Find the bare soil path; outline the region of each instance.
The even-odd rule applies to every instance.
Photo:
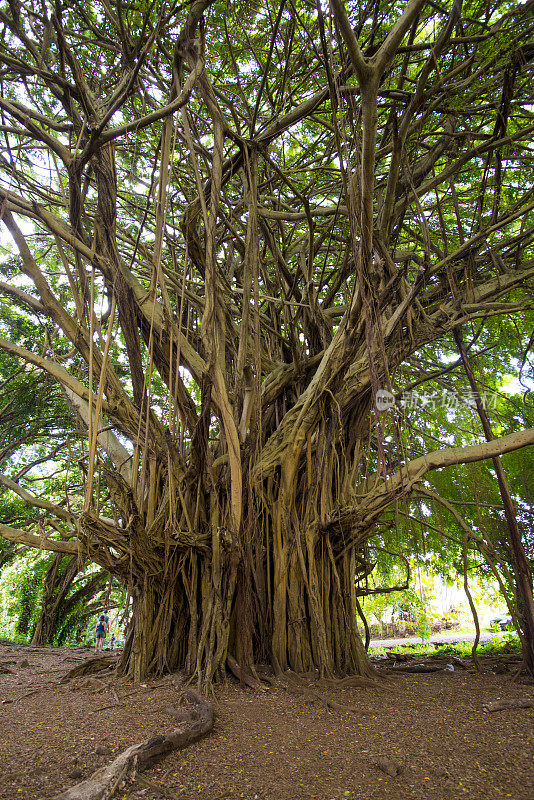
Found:
[[[427,800],[503,800],[534,800],[534,709],[518,709],[489,714],[483,712],[483,702],[506,698],[534,697],[534,686],[511,682],[510,674],[476,673],[460,669],[455,671],[392,676],[381,689],[333,688],[314,682],[314,691],[342,705],[347,711],[331,710],[323,703],[276,686],[264,692],[253,692],[231,683],[217,688],[213,702],[217,721],[212,733],[186,750],[175,753],[139,777],[137,784],[115,793],[114,797],[130,800],[235,800],[405,800],[412,797]],[[106,674],[58,682],[69,669],[93,656],[89,650],[70,648],[37,648],[0,642],[0,800],[45,800],[83,779],[130,745],[173,728],[177,722],[165,710],[176,705],[182,679],[176,675],[138,685],[122,683]]]

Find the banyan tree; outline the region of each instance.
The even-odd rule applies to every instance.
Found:
[[[525,330],[534,275],[532,161],[533,5],[484,0],[432,2],[265,0],[127,2],[123,0],[8,0],[0,14],[0,147],[3,305],[0,346],[15,370],[44,371],[59,384],[84,448],[71,466],[66,451],[42,460],[37,477],[62,465],[65,491],[47,495],[33,484],[4,475],[0,484],[39,512],[20,527],[0,525],[4,539],[73,555],[99,565],[127,587],[133,612],[120,669],[134,677],[181,667],[209,684],[233,657],[244,670],[265,661],[278,670],[367,675],[371,670],[357,627],[357,581],[371,570],[367,548],[378,521],[393,509],[399,514],[432,471],[498,456],[534,443],[534,428],[513,428],[457,446],[406,450],[405,412],[398,402],[404,365],[418,365],[419,384],[452,367],[427,355],[455,337],[466,359],[476,356],[480,335],[498,319],[517,320],[518,335]],[[533,589],[519,534],[515,542],[527,622]],[[84,494],[69,495],[69,468],[83,470]],[[41,333],[25,337],[15,323],[23,311]]]

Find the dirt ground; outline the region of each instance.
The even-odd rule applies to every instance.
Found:
[[[335,688],[314,684],[314,690],[347,710],[331,710],[320,700],[307,698],[279,686],[255,693],[232,683],[217,687],[213,701],[216,716],[215,727],[207,737],[145,772],[127,792],[119,790],[113,797],[131,800],[235,800],[402,800],[413,798],[457,800],[461,798],[534,800],[534,708],[483,713],[483,702],[500,698],[534,697],[534,686],[511,682],[510,674],[476,673],[460,669],[430,674],[396,675],[383,682],[383,689]],[[44,800],[85,778],[128,746],[175,727],[175,722],[165,709],[178,703],[181,680],[179,674],[136,686],[107,676],[78,678],[60,684],[60,679],[68,670],[93,656],[90,650],[71,648],[39,648],[0,642],[0,799],[5,800]],[[403,771],[393,778],[376,765],[384,757]]]

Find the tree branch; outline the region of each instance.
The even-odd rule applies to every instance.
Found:
[[[0,523],[0,536],[9,541],[16,543],[30,546],[38,549],[61,553],[78,554],[79,548],[76,543],[67,541],[63,542],[42,537],[28,533],[22,530],[13,528],[7,525]]]

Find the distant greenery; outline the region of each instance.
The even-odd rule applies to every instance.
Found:
[[[30,641],[40,610],[39,602],[44,576],[51,558],[49,553],[40,554],[36,559],[34,552],[27,552],[13,559],[0,573],[0,635],[13,639],[17,636],[20,641]]]
[[[42,604],[46,578],[54,558],[53,554],[44,551],[36,557],[35,553],[27,551],[13,557],[0,571],[0,636],[21,643],[30,643],[42,612]],[[98,581],[98,574],[93,567],[84,567],[75,575],[59,607],[52,626],[52,640],[46,643],[60,645],[85,643],[93,638],[95,618],[105,609],[122,609],[125,601],[125,593],[114,580],[110,589],[109,580],[104,574]],[[56,599],[57,589],[62,573],[61,568],[58,572],[58,580],[47,594],[48,611]],[[117,622],[114,627],[116,633],[120,633],[123,626]]]
[[[429,643],[410,646],[394,646],[386,648],[377,648],[370,651],[371,655],[384,655],[388,652],[399,653],[407,655],[443,655],[460,657],[471,656],[473,643],[469,641],[436,645]],[[491,642],[481,645],[477,649],[477,655],[482,657],[521,653],[521,646],[519,638],[514,634],[508,633],[494,636]]]

